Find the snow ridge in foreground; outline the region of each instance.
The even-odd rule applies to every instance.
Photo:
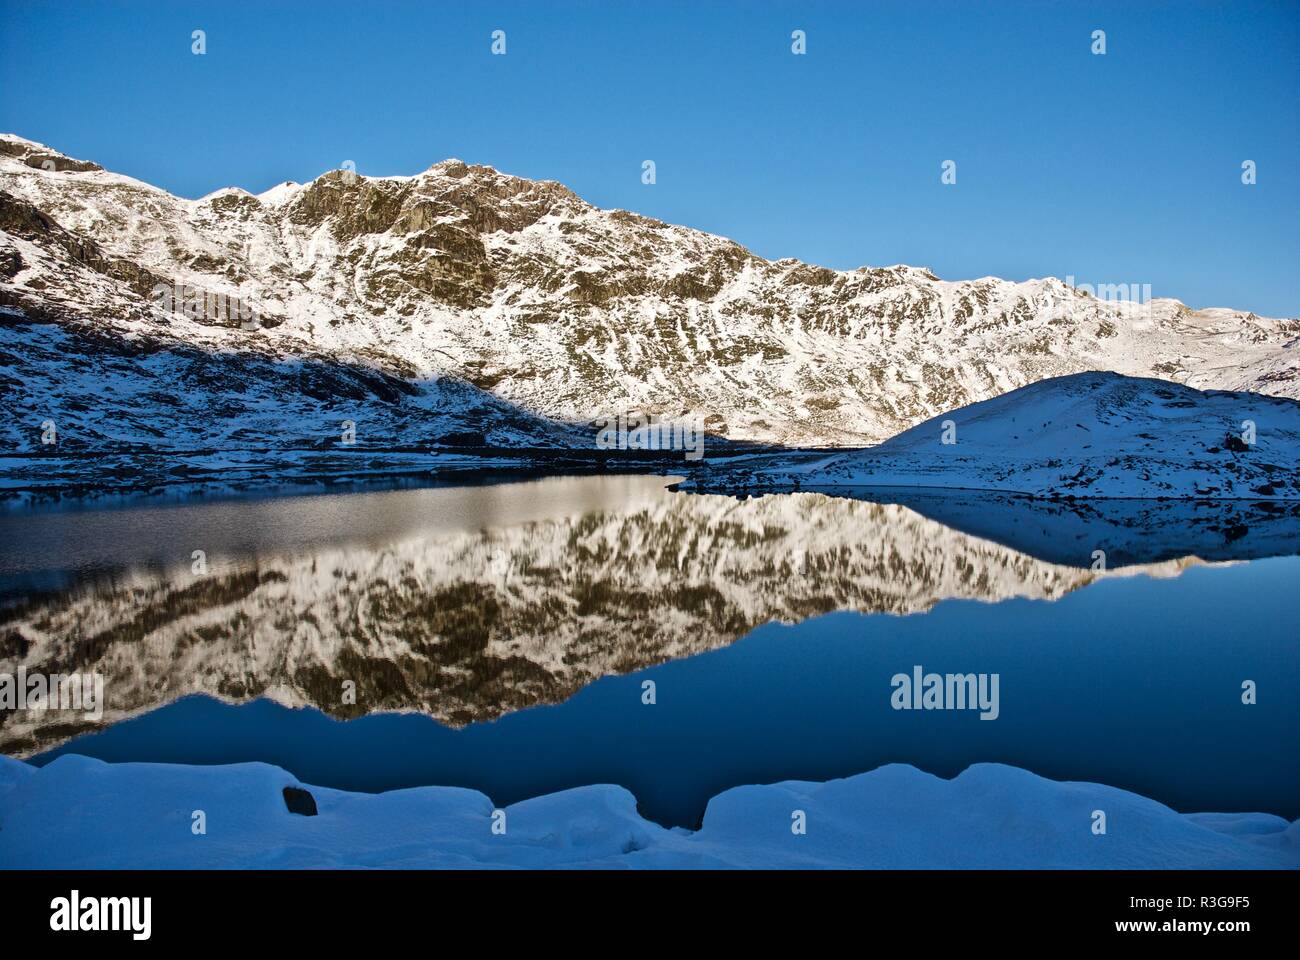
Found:
[[[505,834],[492,834],[494,803],[476,790],[429,786],[374,795],[311,787],[320,815],[308,818],[287,812],[281,789],[298,783],[286,770],[260,763],[214,766],[109,763],[68,755],[41,769],[0,756],[1,868],[622,867],[659,868],[733,867],[1062,868],[1300,868],[1300,823],[1265,814],[1182,814],[1133,793],[1096,784],[1051,781],[1011,766],[981,763],[946,781],[899,763],[827,783],[794,782],[733,788],[711,800],[700,830],[665,829],[638,816],[634,796],[620,786],[592,785],[523,801],[505,809]],[[206,814],[207,834],[191,833],[192,813],[199,808]],[[1107,813],[1107,834],[1091,832],[1095,809]],[[806,834],[794,834],[791,817],[800,809],[806,816]]]

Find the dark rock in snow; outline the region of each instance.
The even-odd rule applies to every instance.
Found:
[[[304,789],[290,786],[285,786],[283,790],[284,801],[289,812],[305,816],[317,816],[317,810],[314,798],[310,792]]]

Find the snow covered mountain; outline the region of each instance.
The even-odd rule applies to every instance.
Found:
[[[856,487],[920,487],[1007,491],[1055,497],[1216,498],[1300,501],[1300,401],[1249,393],[1203,392],[1171,382],[1105,373],[1088,373],[1045,380],[931,419],[871,449],[828,456],[793,453],[748,457],[716,465],[682,484],[695,489],[760,489]]]
[[[591,420],[622,411],[701,414],[721,436],[799,445],[877,443],[932,416],[1050,377],[1099,369],[1211,387],[1300,398],[1300,319],[1271,320],[1228,309],[1194,310],[1167,298],[1140,305],[1089,295],[1058,280],[944,282],[923,269],[902,266],[836,271],[789,260],[764,261],[733,241],[619,210],[598,210],[555,181],[534,182],[448,159],[412,177],[368,177],[336,169],[307,184],[285,183],[257,196],[233,188],[189,201],[13,135],[0,135],[0,432],[11,451],[38,448],[44,421],[57,425],[61,449],[231,449],[333,444],[344,419],[355,421],[359,444],[591,445]]]

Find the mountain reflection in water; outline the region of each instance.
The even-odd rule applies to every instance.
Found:
[[[260,697],[345,718],[386,711],[420,712],[452,726],[488,720],[537,704],[563,701],[593,681],[729,645],[767,621],[794,623],[835,610],[911,615],[944,600],[1054,599],[1097,580],[1134,574],[1174,576],[1199,557],[1224,560],[1300,552],[1300,522],[1290,509],[1252,505],[1133,502],[1050,504],[996,495],[908,493],[904,505],[797,492],[750,499],[672,493],[661,476],[588,476],[505,484],[100,510],[11,513],[0,519],[0,583],[9,599],[0,612],[0,671],[97,672],[105,676],[107,705],[98,722],[60,712],[0,712],[0,749],[24,756],[195,692],[238,703]],[[1107,553],[1109,569],[1093,570],[1097,550]],[[196,572],[195,551],[203,551],[205,572]]]

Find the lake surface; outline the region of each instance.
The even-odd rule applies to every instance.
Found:
[[[215,763],[260,760],[281,765],[306,782],[362,791],[444,783],[480,788],[500,804],[591,782],[618,782],[634,792],[645,815],[666,824],[695,825],[709,797],[735,784],[844,776],[898,760],[946,777],[977,761],[1007,762],[1056,779],[1087,779],[1133,790],[1184,811],[1247,810],[1300,815],[1300,520],[1292,510],[1246,503],[1078,502],[1066,505],[966,492],[858,491],[863,500],[804,493],[744,499],[670,492],[661,476],[582,476],[483,486],[4,514],[0,519],[0,669],[102,674],[106,707],[98,720],[70,711],[0,711],[0,750],[42,763],[65,751],[121,760]],[[894,709],[895,677],[921,673],[998,676],[997,718],[982,720],[977,709]],[[1256,703],[1241,702],[1246,681],[1256,684]]]

